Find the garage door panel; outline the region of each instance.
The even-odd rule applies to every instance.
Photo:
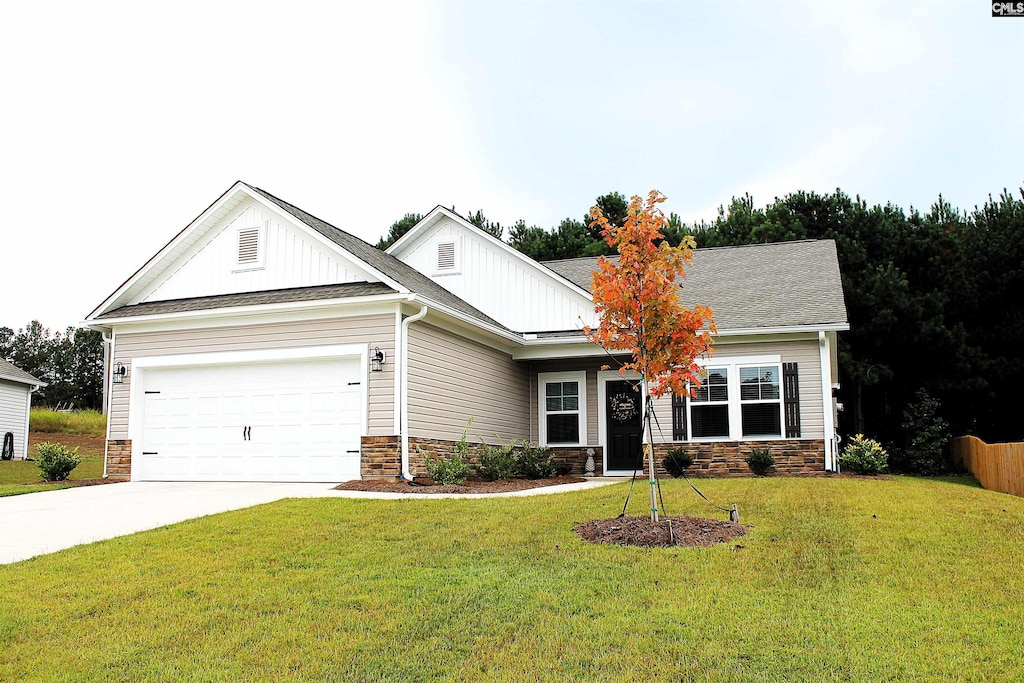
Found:
[[[358,451],[363,427],[362,383],[366,378],[358,359],[349,358],[146,370],[142,445],[137,478],[154,480],[333,481],[359,477],[360,459]]]

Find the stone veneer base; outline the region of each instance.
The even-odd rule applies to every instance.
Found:
[[[686,472],[689,477],[740,477],[753,475],[743,458],[756,448],[767,448],[777,462],[770,473],[785,475],[804,475],[824,472],[824,441],[820,439],[808,440],[787,440],[656,444],[657,475],[665,477],[669,476],[660,463],[669,450],[680,448],[693,455],[694,463]],[[401,474],[400,437],[396,435],[382,436],[362,436],[361,441],[361,476],[366,477],[393,477]],[[414,476],[425,476],[425,456],[446,457],[454,452],[457,441],[417,437],[409,437],[410,469]],[[574,475],[584,475],[588,448],[594,448],[595,475],[601,476],[603,456],[601,446],[588,447],[551,447],[552,457],[562,471]],[[107,440],[107,475],[113,478],[131,478],[131,440]],[[471,444],[469,460],[476,465],[483,444]]]
[[[130,478],[131,470],[131,440],[107,440],[106,463],[107,476],[114,478]]]

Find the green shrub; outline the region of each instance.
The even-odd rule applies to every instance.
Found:
[[[663,466],[668,473],[673,477],[678,477],[682,476],[687,468],[693,464],[693,458],[688,451],[682,448],[677,448],[669,451],[665,458],[662,461]]]
[[[106,432],[106,416],[95,410],[87,410],[64,413],[42,408],[32,408],[30,415],[30,431],[90,436],[104,436]]]
[[[479,465],[475,468],[480,477],[489,481],[511,479],[515,473],[516,458],[514,454],[515,445],[513,441],[507,445],[501,446],[486,445],[479,459]]]
[[[847,445],[840,457],[840,465],[841,469],[864,475],[876,475],[886,471],[888,464],[888,454],[877,441],[867,438],[861,434],[857,434]]]
[[[437,458],[427,456],[426,461],[426,468],[428,476],[438,485],[460,485],[464,483],[473,469],[469,463],[452,456]]]
[[[757,476],[764,476],[775,464],[775,459],[766,448],[757,448],[752,450],[750,454],[743,459]]]
[[[541,479],[551,477],[556,473],[557,469],[548,450],[535,443],[524,441],[515,448],[515,465],[514,470],[516,475],[528,479]]]
[[[473,469],[468,461],[469,453],[468,432],[474,418],[470,418],[460,440],[455,444],[452,454],[438,458],[427,456],[425,460],[425,466],[429,477],[438,485],[459,485],[463,484]]]
[[[944,453],[944,447],[951,440],[947,422],[937,415],[940,404],[938,400],[930,396],[925,389],[919,389],[916,393],[913,401],[907,405],[903,416],[902,427],[904,448],[897,450],[899,457],[896,464],[900,470],[923,475],[936,475],[948,471],[950,464]]]
[[[62,481],[67,479],[70,474],[80,463],[81,459],[78,455],[78,447],[71,448],[67,446],[48,442],[37,444],[38,455],[35,461],[40,470],[42,479],[46,481]]]

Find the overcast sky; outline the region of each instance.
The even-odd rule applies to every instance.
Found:
[[[34,318],[55,329],[78,322],[238,178],[260,187],[372,243],[406,212],[425,213],[437,204],[484,211],[491,220],[552,226],[565,216],[581,217],[597,196],[616,189],[630,196],[657,188],[669,196],[667,207],[688,219],[713,218],[718,206],[748,191],[759,205],[798,189],[857,193],[869,202],[928,208],[940,193],[962,209],[1024,182],[1023,19],[992,19],[988,2],[697,3],[553,2],[379,3],[213,2],[198,3],[8,2],[0,10],[0,187],[6,219],[0,230],[0,324],[18,329]]]

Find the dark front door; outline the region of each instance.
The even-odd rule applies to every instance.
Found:
[[[606,402],[604,407],[607,432],[607,469],[615,471],[631,471],[635,469],[642,469],[642,396],[639,390],[639,384],[627,381],[611,381],[606,383]]]

